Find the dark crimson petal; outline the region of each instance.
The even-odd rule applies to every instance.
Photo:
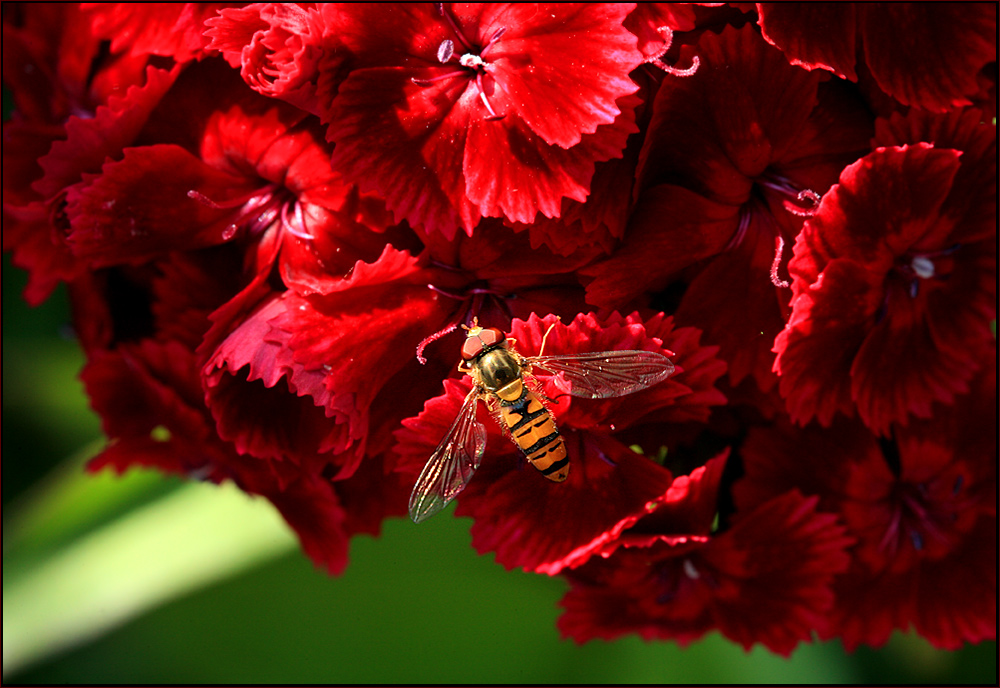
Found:
[[[788,323],[774,341],[775,360],[773,369],[780,377],[779,389],[787,404],[789,414],[797,422],[803,424],[814,418],[827,427],[837,412],[853,415],[851,370],[855,357],[875,319],[875,314],[883,302],[882,280],[874,281],[872,273],[864,266],[845,259],[835,259],[822,271],[822,280],[804,288],[793,297],[793,311]]]
[[[702,538],[704,542],[708,542],[719,507],[718,492],[723,471],[729,456],[729,448],[686,475],[676,477],[667,492],[658,499],[653,510],[636,522],[633,526],[622,532],[618,539],[610,542],[598,552],[606,559],[618,546],[633,547],[649,547],[657,540],[668,542],[685,538],[692,540]]]
[[[868,427],[886,435],[892,422],[905,424],[908,413],[923,418],[931,417],[933,402],[951,403],[956,395],[967,392],[969,378],[980,365],[978,354],[988,349],[986,320],[979,321],[979,313],[958,311],[965,319],[956,316],[953,297],[940,301],[944,317],[928,320],[933,315],[923,294],[914,299],[898,292],[891,295],[891,314],[871,326],[856,354],[850,370],[851,394],[857,405],[859,414]],[[991,282],[995,301],[996,265],[994,244]],[[945,351],[938,343],[941,338],[950,343]],[[968,291],[947,295],[961,299]]]
[[[306,370],[295,364],[287,344],[287,336],[271,324],[288,306],[285,300],[275,297],[262,305],[228,335],[206,367],[204,383],[206,392],[205,400],[216,420],[219,437],[233,443],[238,452],[264,459],[287,459],[303,465],[321,465],[348,448],[362,436],[357,430],[352,434],[345,417],[323,407],[324,398],[316,399],[309,395],[316,389],[322,389],[325,373],[322,369]],[[356,467],[356,457],[341,457],[350,465]]]
[[[787,146],[799,139],[818,101],[817,91],[821,75],[790,66],[782,54],[762,40],[750,25],[740,29],[728,27],[718,34],[707,30],[699,39],[698,48],[701,63],[696,73],[689,77],[669,77],[656,95],[650,129],[640,160],[639,185],[642,190],[659,183],[681,184],[719,202],[741,205],[748,200],[752,181],[764,173],[774,160],[788,155]]]
[[[225,475],[213,469],[212,462],[216,454],[207,450],[206,443],[189,442],[175,436],[159,439],[148,435],[143,437],[134,436],[113,440],[96,456],[87,463],[88,472],[96,472],[109,468],[120,474],[137,467],[159,470],[165,473],[188,478],[209,479],[219,483]]]
[[[218,244],[229,239],[229,211],[210,207],[187,195],[193,189],[219,202],[248,190],[247,181],[211,168],[183,149],[171,144],[126,149],[120,161],[106,163],[101,175],[85,178],[84,185],[71,188],[67,197],[67,210],[72,230],[67,240],[75,254],[97,265],[106,265],[153,257],[171,250],[190,250]]]
[[[905,117],[895,112],[888,120],[880,118],[876,122],[876,132],[873,142],[876,146],[895,146],[928,142],[939,148],[949,148],[961,151],[960,165],[947,198],[941,208],[941,214],[957,221],[951,237],[954,242],[965,244],[996,236],[997,180],[997,168],[996,127],[984,120],[981,112],[974,109],[957,110],[943,114],[935,114],[913,108]]]
[[[177,342],[162,343],[146,340],[137,345],[120,345],[113,351],[96,350],[91,352],[81,377],[94,408],[101,417],[104,431],[111,438],[148,437],[159,425],[191,442],[207,439],[210,431],[201,401],[202,395],[198,381],[197,365],[190,351]]]
[[[775,240],[772,233],[750,226],[738,246],[720,254],[697,275],[686,290],[676,313],[679,322],[700,328],[708,341],[719,345],[720,359],[727,361],[730,383],[736,385],[747,376],[752,376],[761,391],[768,391],[777,381],[772,372],[774,356],[771,350],[775,338],[785,325],[780,302],[790,295],[775,288],[769,275],[775,255]],[[766,220],[755,218],[752,222]]]
[[[836,575],[846,570],[850,562],[849,547],[853,542],[833,515],[817,511],[817,498],[805,498],[797,492],[790,492],[765,504],[738,520],[725,536],[731,537],[746,554],[730,573],[739,583],[739,592],[731,596],[720,590],[719,609],[715,614],[721,632],[748,650],[757,642],[780,654],[788,656],[800,642],[811,639],[814,629],[824,621],[833,602],[831,587]],[[731,566],[737,562],[727,557],[725,561]],[[711,559],[711,551],[705,557]]]
[[[565,568],[579,566],[647,512],[647,505],[665,493],[672,479],[669,472],[610,438],[594,434],[585,435],[569,430],[564,434],[572,464],[568,479],[562,484],[552,483],[528,465],[521,454],[488,455],[473,480],[458,498],[457,516],[472,516],[475,520],[471,530],[473,547],[481,553],[495,551],[497,562],[509,569],[516,568],[554,575]],[[516,451],[508,439],[508,446],[498,448]]]
[[[529,225],[514,225],[515,232],[527,229],[533,247],[545,245],[559,255],[567,256],[584,247],[595,246],[610,254],[617,239],[623,238],[631,206],[635,172],[643,137],[641,131],[629,136],[622,156],[596,163],[590,186],[591,193],[583,203],[564,198],[558,220],[539,216]],[[623,111],[629,113],[642,105],[642,99],[636,94],[622,100]]]
[[[645,57],[660,57],[665,43],[664,36],[657,30],[664,27],[674,31],[689,31],[695,28],[695,14],[692,7],[679,3],[659,3],[643,2],[637,4],[635,8],[624,20],[624,26],[638,38],[638,47]]]
[[[884,370],[885,345],[865,344],[870,332],[891,327],[897,339],[915,319],[906,307],[911,296],[889,279],[898,259],[918,245],[944,249],[950,225],[936,220],[958,168],[958,152],[920,145],[893,149],[881,149],[845,169],[840,184],[831,189],[799,235],[789,269],[793,277],[792,313],[787,325],[775,340],[775,371],[782,377],[780,391],[788,402],[790,413],[800,423],[815,416],[828,425],[835,410],[850,413],[852,404],[864,391],[853,378],[878,373],[869,354],[867,369],[859,371],[857,355],[863,344],[880,351],[878,367]],[[948,398],[945,389],[928,383],[931,377],[941,378],[937,370],[957,369],[951,361],[925,358],[921,367],[908,367],[890,376],[894,384],[866,390],[875,394],[863,400],[862,416],[884,432],[888,418],[900,420],[936,398]],[[876,410],[891,389],[899,389],[906,376],[914,378],[908,392],[924,391]],[[952,391],[963,388],[967,373],[950,384]]]
[[[582,270],[582,274],[595,277],[587,286],[587,302],[606,308],[624,308],[644,291],[653,291],[667,285],[671,276],[696,261],[719,253],[734,235],[738,225],[739,207],[710,200],[699,194],[679,186],[664,184],[652,188],[641,195],[626,233],[626,243],[609,259]],[[664,220],[670,217],[670,229],[664,232]]]
[[[486,53],[487,71],[505,95],[504,100],[543,142],[566,149],[578,145],[582,135],[595,133],[600,125],[611,124],[621,113],[615,102],[639,89],[627,75],[643,61],[635,46],[636,38],[622,26],[623,19],[635,8],[631,3],[553,4],[542,7],[529,4],[489,5],[480,18],[479,34],[486,40],[499,28],[506,27],[505,33]],[[517,154],[517,145],[511,145],[512,152]]]
[[[921,577],[916,599],[923,601],[914,624],[918,633],[937,648],[956,650],[967,644],[976,644],[986,640],[997,640],[997,521],[995,517],[980,519],[976,530],[969,533],[964,547],[947,560],[930,565],[926,575]]]
[[[215,15],[221,5],[213,3],[92,3],[85,8],[90,17],[94,34],[102,38],[111,40],[112,53],[128,52],[134,55],[159,55],[171,57],[179,64],[201,56],[208,41],[203,35],[205,19]]]
[[[68,282],[80,276],[86,269],[86,265],[74,256],[66,245],[63,236],[52,227],[53,221],[52,212],[47,205],[38,202],[19,207],[4,205],[3,218],[3,250],[12,252],[11,260],[13,265],[29,271],[28,282],[22,295],[29,305],[36,306],[45,301],[60,282]],[[59,216],[56,221],[62,227],[66,222],[65,216]]]
[[[982,67],[996,60],[997,6],[991,3],[973,3],[958,5],[950,3],[892,3],[885,5],[862,5],[859,14],[859,24],[867,65],[881,88],[902,103],[940,112],[973,103],[969,98],[980,91],[977,75]]]
[[[704,542],[671,546],[662,541],[652,546],[620,549],[607,560],[595,559],[566,575],[573,587],[560,603],[566,610],[557,623],[563,634],[581,642],[597,637],[610,639],[633,631],[645,639],[670,638],[684,645],[715,628],[747,649],[758,643],[787,656],[801,641],[810,638],[815,625],[824,619],[833,599],[830,587],[835,575],[845,569],[849,561],[846,551],[851,541],[832,515],[816,511],[816,498],[807,498],[793,491],[772,500],[739,518],[729,530]]]
[[[42,197],[49,198],[80,181],[82,173],[98,173],[109,157],[116,159],[120,157],[122,149],[132,143],[146,124],[151,113],[176,80],[180,70],[176,68],[170,71],[149,67],[146,71],[146,81],[144,86],[131,86],[123,96],[111,96],[107,105],[98,108],[93,118],[70,117],[66,123],[66,140],[54,142],[48,154],[39,160],[39,164],[46,175],[32,186]]]
[[[387,380],[407,364],[416,368],[415,351],[421,340],[443,327],[451,307],[450,300],[441,298],[426,287],[428,274],[409,254],[387,246],[382,256],[373,264],[358,263],[349,277],[331,281],[325,295],[303,297],[293,292],[284,292],[267,324],[273,332],[268,337],[281,346],[282,365],[289,374],[288,385],[300,395],[307,396],[329,416],[343,423],[352,441],[366,437],[368,408]]]
[[[762,32],[765,39],[783,51],[791,63],[809,69],[821,68],[829,70],[841,77],[856,81],[857,75],[854,68],[856,60],[857,21],[856,17],[857,9],[854,3],[819,3],[756,3]]]

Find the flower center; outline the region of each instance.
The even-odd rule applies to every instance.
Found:
[[[482,49],[477,52],[450,11],[446,9],[442,3],[437,3],[438,13],[445,18],[456,38],[463,48],[463,54],[456,58],[455,43],[452,39],[445,39],[438,45],[437,58],[440,63],[447,64],[457,60],[458,65],[465,69],[452,71],[429,79],[411,79],[412,82],[420,86],[426,86],[439,81],[460,76],[469,76],[469,69],[475,75],[475,87],[479,97],[489,114],[488,120],[502,119],[505,115],[497,114],[487,96],[488,92],[492,93],[493,83],[491,78],[488,84],[483,75],[490,76],[487,69],[490,65],[483,57],[505,32],[507,27],[497,29]]]
[[[895,272],[902,277],[906,284],[910,298],[915,298],[918,294],[921,281],[946,277],[951,268],[949,258],[961,246],[957,244],[946,249],[928,252],[910,252],[900,257],[895,267]]]
[[[231,240],[242,230],[251,237],[257,237],[278,223],[282,230],[304,240],[312,240],[313,236],[307,230],[302,205],[290,191],[277,184],[269,184],[244,196],[219,203],[194,190],[190,190],[187,195],[194,200],[217,209],[236,209],[235,219],[223,230],[222,237],[225,241]]]

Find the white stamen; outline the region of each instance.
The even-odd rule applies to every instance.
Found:
[[[922,279],[929,279],[935,275],[935,266],[932,260],[923,256],[916,256],[912,259],[911,266],[918,277]]]
[[[462,55],[459,61],[462,66],[469,68],[475,68],[484,67],[487,63],[478,55],[467,53]]]

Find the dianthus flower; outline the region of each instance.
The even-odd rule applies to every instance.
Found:
[[[3,128],[3,246],[29,275],[25,298],[36,305],[65,283],[85,364],[80,376],[109,441],[90,469],[148,467],[196,480],[230,482],[273,503],[318,567],[337,575],[347,566],[350,540],[404,514],[416,479],[469,398],[477,405],[487,446],[481,464],[457,496],[454,514],[471,520],[472,546],[504,565],[568,580],[559,629],[577,642],[629,634],[688,643],[714,629],[741,645],[787,654],[814,636],[841,639],[848,648],[883,644],[894,630],[912,628],[941,648],[996,636],[996,251],[995,6],[807,4],[315,4],[3,4],[3,79],[15,109]],[[669,376],[632,394],[595,399],[573,397],[570,378],[535,368],[525,374],[560,430],[571,468],[564,483],[547,481],[492,419],[457,369],[465,324],[500,328],[524,357],[619,350],[657,352],[673,363]]]

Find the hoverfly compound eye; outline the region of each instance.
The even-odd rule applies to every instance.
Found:
[[[464,344],[462,350],[462,358],[466,361],[471,361],[481,354],[483,351],[503,344],[505,340],[505,336],[503,332],[496,328],[473,328],[468,331],[467,339]]]

